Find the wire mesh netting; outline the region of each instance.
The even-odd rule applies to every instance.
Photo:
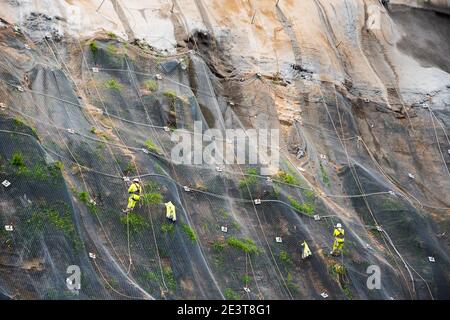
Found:
[[[287,144],[301,146],[307,150],[311,171],[304,175],[285,147],[281,146],[280,172],[269,179],[261,174],[260,166],[238,165],[196,164],[175,164],[171,157],[173,131],[181,129],[193,137],[195,121],[201,121],[203,129],[248,129],[249,120],[233,111],[221,82],[197,53],[191,51],[176,57],[151,55],[117,40],[94,40],[88,43],[73,43],[65,47],[50,40],[35,49],[24,52],[18,39],[2,39],[19,47],[14,55],[2,51],[0,95],[7,108],[0,114],[0,177],[12,183],[0,193],[1,225],[14,225],[14,232],[1,231],[0,292],[12,297],[17,293],[20,298],[173,299],[179,298],[200,299],[285,299],[320,298],[320,293],[327,292],[334,299],[357,298],[430,298],[430,294],[448,295],[448,275],[444,266],[431,266],[425,259],[431,254],[448,266],[448,251],[432,235],[435,227],[414,201],[421,196],[389,192],[396,187],[382,173],[358,133],[350,102],[329,85],[317,84],[322,93],[316,103],[311,97],[302,125],[295,121],[288,134]],[[261,127],[270,127],[275,113],[271,86],[255,76],[241,82],[242,104],[258,103],[257,122]],[[133,214],[123,215],[127,200],[127,183],[123,177],[142,179],[144,197]],[[342,220],[347,231],[344,253],[340,259],[330,256],[333,225]],[[386,284],[382,290],[371,291],[365,286],[367,265],[380,265]],[[79,265],[82,272],[81,290],[72,293],[66,285],[68,265]],[[176,206],[177,223],[166,221],[164,203],[170,201]],[[301,245],[306,239],[313,253],[313,259],[301,260]],[[79,60],[68,60],[70,49],[79,54]],[[25,84],[18,70],[28,71],[29,78]],[[23,62],[18,55],[28,57],[32,62]],[[345,265],[344,272],[338,270],[337,265]],[[248,139],[247,147],[256,142]]]

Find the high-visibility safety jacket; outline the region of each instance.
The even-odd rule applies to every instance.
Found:
[[[173,220],[171,221],[176,221],[176,216],[175,207],[171,201],[165,203],[166,209],[166,218]]]
[[[343,228],[335,228],[333,234],[333,235],[338,242],[344,242],[344,237],[345,233]]]
[[[132,183],[129,188],[128,191],[129,194],[141,195],[142,191],[142,186],[141,188],[140,184],[136,183]]]
[[[312,253],[309,248],[309,247],[305,240],[301,245],[303,246],[302,259],[306,259],[308,257],[312,255]]]

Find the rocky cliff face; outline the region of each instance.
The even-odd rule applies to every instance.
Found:
[[[9,1],[0,2],[0,182],[10,182],[0,186],[0,297],[15,299],[87,298],[126,299],[321,299],[324,292],[332,299],[449,299],[450,172],[449,110],[450,96],[450,26],[448,1],[391,0],[387,9],[378,0],[279,0],[249,1],[230,0],[118,1]],[[182,129],[192,135],[195,121],[201,121],[204,129],[279,129],[280,162],[280,168],[267,178],[259,165],[182,165],[172,162],[172,130]],[[145,193],[140,207],[127,217],[120,213],[127,201],[127,183],[122,177],[141,177]],[[333,225],[340,221],[346,230],[345,250],[340,258],[330,256]],[[81,267],[81,290],[68,290],[66,280],[69,265]],[[381,289],[369,290],[366,269],[373,264],[381,269]],[[178,220],[174,225],[164,220],[164,205],[169,200],[177,207]],[[301,259],[301,245],[306,240],[314,255],[307,260]]]

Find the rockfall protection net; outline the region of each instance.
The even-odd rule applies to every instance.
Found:
[[[420,209],[419,191],[416,195],[401,189],[388,178],[363,140],[359,139],[349,102],[337,92],[332,84],[317,84],[322,92],[317,100],[310,99],[303,123],[294,122],[289,137],[293,143],[307,146],[307,159],[316,169],[305,174],[315,178],[322,191],[308,182],[281,145],[280,174],[269,181],[259,174],[258,166],[226,165],[220,173],[214,165],[176,165],[171,160],[171,129],[193,130],[194,121],[202,121],[204,129],[246,128],[222,94],[221,84],[198,54],[192,51],[176,58],[152,56],[114,40],[95,40],[95,46],[74,41],[69,48],[80,53],[80,61],[67,61],[61,46],[49,39],[40,47],[27,51],[18,39],[10,39],[24,55],[34,58],[32,62],[24,63],[5,53],[1,53],[0,97],[7,107],[2,113],[0,125],[0,178],[12,183],[0,193],[1,225],[14,225],[14,232],[1,231],[2,254],[0,292],[14,298],[14,288],[20,288],[20,298],[32,297],[45,298],[222,299],[319,298],[324,290],[333,298],[340,299],[353,296],[371,298],[408,297],[431,298],[445,290],[448,250],[441,249]],[[250,104],[259,96],[266,123],[271,122],[271,110],[272,85],[254,75],[239,84],[259,89],[253,93],[242,89],[242,102]],[[123,176],[142,178],[144,189],[143,200],[128,218],[120,213],[127,201],[127,185]],[[343,258],[330,258],[333,225],[341,220],[347,232]],[[387,284],[381,290],[371,291],[366,288],[366,267],[372,264],[380,265]],[[68,265],[78,265],[83,273],[79,296],[66,288]],[[173,225],[164,218],[164,204],[171,200],[177,211],[177,222]],[[307,241],[313,253],[313,259],[302,261],[300,242]],[[29,87],[20,79],[20,70],[29,70]],[[431,265],[427,260],[428,255],[434,255],[442,263]],[[345,265],[345,273],[334,267],[340,264]],[[342,181],[342,188],[336,184],[338,175]],[[308,111],[320,107],[320,114]],[[354,208],[354,213],[347,212],[342,208]],[[411,232],[417,229],[424,230],[419,235]],[[437,277],[444,279],[442,288]],[[374,229],[379,224],[383,231]]]

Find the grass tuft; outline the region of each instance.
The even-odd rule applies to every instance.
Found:
[[[330,184],[330,180],[327,172],[324,167],[322,163],[320,163],[320,168],[322,180],[326,186],[327,185],[329,188]]]
[[[64,168],[64,163],[60,161],[55,161],[53,165],[54,165],[54,168],[56,168],[62,171]]]
[[[293,198],[289,196],[288,195],[288,199],[289,201],[291,206],[295,208],[297,210],[310,216],[313,216],[315,208],[313,204],[307,203],[300,203]]]
[[[171,267],[169,266],[167,266],[163,268],[163,272],[165,280],[166,283],[169,290],[174,291],[175,291],[177,287],[177,283],[175,278]]]
[[[155,181],[148,181],[144,186],[144,190],[148,192],[153,193],[159,191],[160,191],[160,185]]]
[[[33,226],[37,231],[42,232],[46,226],[48,224],[61,231],[62,231],[65,236],[71,240],[75,248],[79,248],[83,245],[77,234],[74,223],[72,221],[71,214],[69,209],[65,203],[63,210],[57,210],[51,207],[42,205],[37,209],[34,210],[31,216],[27,221],[27,223]]]
[[[145,81],[144,85],[147,90],[150,91],[154,92],[155,91],[158,89],[158,83],[154,80],[149,80]]]
[[[160,153],[161,151],[160,149],[154,142],[149,139],[144,142],[146,143],[144,143],[148,150],[156,153]]]
[[[226,241],[229,246],[234,247],[245,252],[245,253],[252,254],[258,254],[259,250],[255,243],[252,240],[244,238],[245,239],[240,239],[233,237],[229,237]]]
[[[256,184],[257,180],[257,176],[256,178],[257,173],[257,169],[255,168],[251,168],[247,170],[247,174],[250,175],[245,177],[239,181],[239,188],[242,189],[246,189],[246,188]]]
[[[215,252],[218,253],[222,252],[225,248],[226,247],[226,243],[225,243],[217,240],[212,243],[212,247]]]
[[[192,228],[188,225],[183,223],[182,225],[182,229],[191,241],[195,241],[197,240],[197,236]]]
[[[291,259],[289,254],[286,251],[282,251],[279,253],[279,257],[282,262],[286,264],[287,264],[291,263]]]
[[[121,91],[122,87],[123,86],[114,79],[111,79],[105,82],[105,87],[112,90]]]
[[[251,281],[251,277],[248,275],[243,275],[242,278],[242,280],[245,286],[248,286],[249,285]]]
[[[162,203],[163,199],[162,195],[158,193],[147,193],[142,196],[142,203],[148,205],[156,205]]]
[[[15,152],[11,160],[11,165],[12,165],[19,168],[24,168],[26,167],[24,161],[23,155],[19,152]]]
[[[290,174],[283,171],[279,171],[278,175],[282,181],[288,184],[297,185],[298,185],[298,182],[296,178]]]
[[[75,189],[71,190],[73,191],[78,199],[86,205],[91,213],[95,215],[98,214],[98,209],[95,203],[93,202],[91,202],[88,192],[84,191],[79,192]]]
[[[126,226],[128,222],[130,229],[131,230],[135,233],[137,233],[141,231],[147,227],[147,224],[141,216],[134,212],[132,212],[125,215],[123,215],[120,219],[121,223]]]
[[[91,51],[94,56],[96,56],[96,55],[98,51],[98,47],[95,41],[92,41],[89,45]]]
[[[173,90],[169,90],[171,89],[164,91],[163,95],[167,97],[167,98],[173,102],[178,98],[177,93]]]
[[[117,35],[116,34],[112,32],[108,32],[107,35],[109,38],[113,39],[117,39]]]
[[[226,288],[224,291],[224,295],[227,300],[240,300],[240,298],[239,294],[234,291],[234,290],[230,288]]]
[[[118,48],[112,44],[108,44],[106,47],[106,50],[109,55],[116,55],[118,50]]]
[[[161,231],[165,233],[173,233],[174,231],[174,225],[170,223],[166,222],[164,222],[161,226]]]

